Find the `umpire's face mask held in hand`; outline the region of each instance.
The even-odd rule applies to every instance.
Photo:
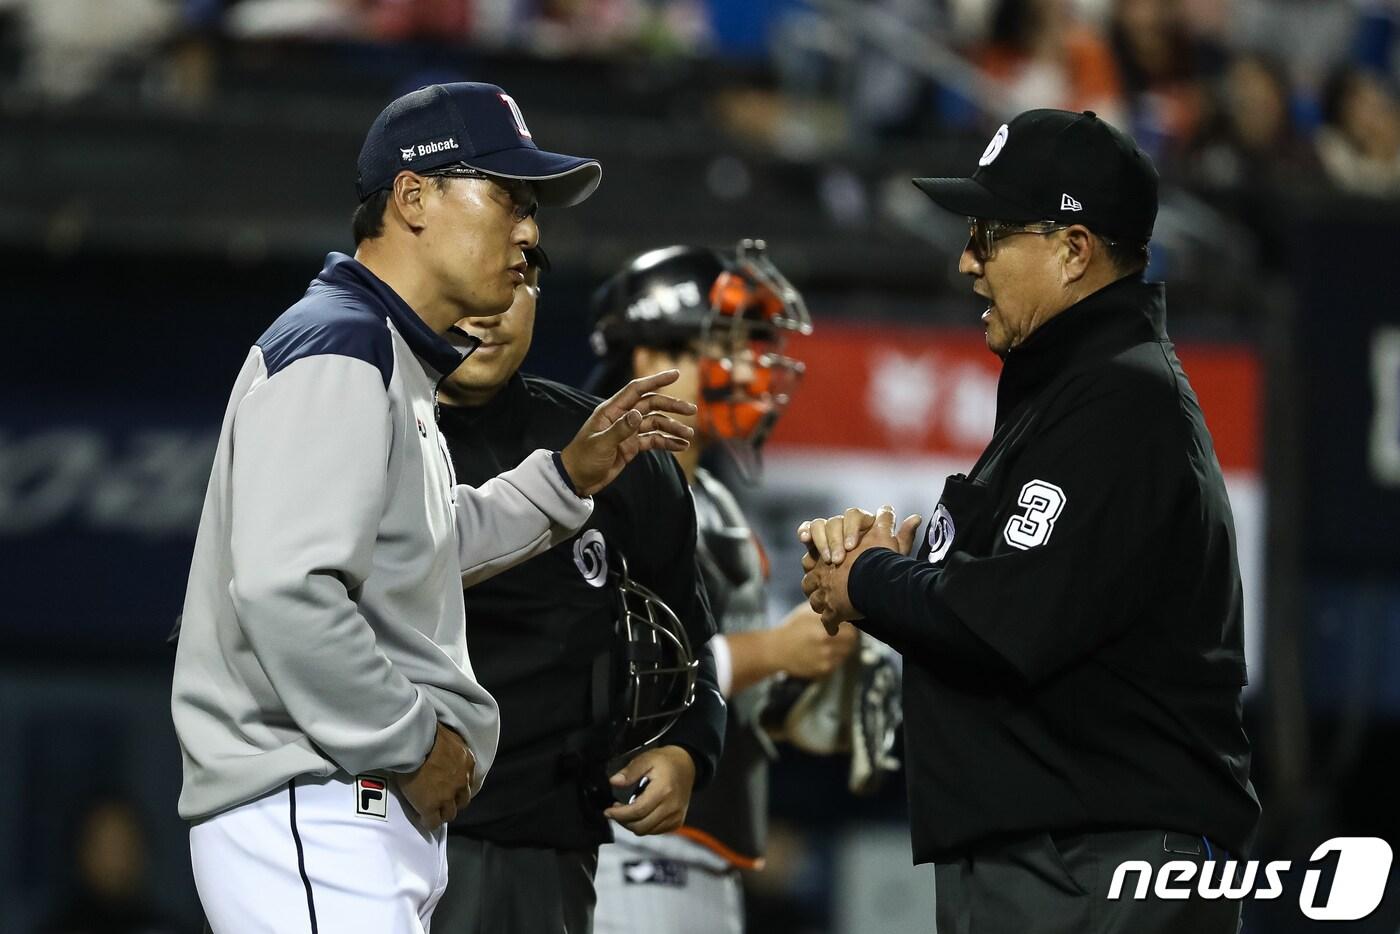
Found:
[[[1083,225],[1064,225],[1051,222],[1009,225],[970,217],[970,239],[959,260],[959,271],[974,278],[973,292],[989,301],[982,315],[988,349],[1002,357],[1026,340],[1042,324],[1113,279],[1102,274],[1089,275],[1093,270],[1110,265],[1102,244]]]

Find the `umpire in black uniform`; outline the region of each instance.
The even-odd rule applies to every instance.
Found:
[[[433,931],[450,934],[589,934],[592,924],[598,846],[612,839],[609,816],[640,835],[673,831],[684,819],[692,791],[713,777],[722,748],[726,715],[708,642],[715,629],[696,561],[697,532],[694,507],[682,469],[667,453],[638,456],[608,489],[595,495],[593,516],[574,538],[465,592],[470,652],[476,676],[501,705],[501,741],[496,761],[486,785],[448,827],[449,882],[434,916]],[[446,336],[475,351],[439,388],[439,422],[459,483],[477,484],[520,460],[516,452],[558,447],[553,440],[598,403],[591,396],[561,384],[517,372],[531,343],[543,250],[527,250],[528,270],[509,312],[493,317],[464,319]],[[700,663],[694,703],[656,744],[632,759],[627,769],[633,782],[644,773],[649,783],[629,806],[615,803],[608,768],[616,737],[613,678],[617,597],[612,578],[625,556],[630,577],[652,589],[680,618]]]
[[[1003,358],[993,439],[968,474],[949,477],[915,555],[916,516],[896,528],[889,508],[804,523],[798,536],[810,544],[803,589],[825,621],[850,620],[903,653],[908,774],[914,858],[936,865],[938,934],[1235,933],[1239,923],[1239,901],[1106,899],[1115,869],[1124,860],[1213,862],[1217,885],[1223,860],[1246,852],[1260,811],[1249,777],[1250,747],[1242,726],[1241,688],[1246,683],[1235,531],[1221,471],[1198,402],[1165,331],[1165,287],[1142,278],[1157,207],[1157,173],[1132,140],[1093,115],[1041,109],[1021,114],[992,138],[972,178],[914,180],[941,207],[969,217],[971,236],[958,265],[989,304],[984,317],[988,347]]]

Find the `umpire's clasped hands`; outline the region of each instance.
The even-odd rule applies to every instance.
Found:
[[[911,552],[915,535],[923,519],[917,514],[907,517],[896,529],[894,507],[884,504],[875,515],[853,506],[842,515],[805,521],[798,527],[798,538],[808,549],[802,560],[804,573],[802,587],[812,609],[820,615],[829,634],[835,635],[841,621],[855,621],[864,618],[851,603],[848,588],[849,573],[857,558],[866,551],[875,548],[888,548],[906,556]]]

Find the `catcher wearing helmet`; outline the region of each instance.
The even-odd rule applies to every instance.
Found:
[[[721,689],[730,701],[725,751],[712,786],[694,797],[683,827],[671,834],[642,837],[618,827],[615,844],[600,850],[594,931],[598,934],[736,932],[744,929],[740,870],[762,867],[767,813],[767,764],[774,751],[769,732],[818,752],[850,751],[855,700],[861,695],[862,669],[859,634],[845,627],[832,639],[805,603],[794,609],[779,625],[770,626],[766,603],[767,562],[762,547],[728,488],[699,464],[702,453],[723,450],[748,478],[757,478],[762,444],[782,414],[804,371],[789,349],[789,339],[811,332],[811,321],[803,299],[772,263],[762,241],[745,240],[729,251],[676,245],[643,253],[606,282],[594,298],[592,346],[601,359],[589,388],[604,393],[641,373],[674,368],[683,375],[669,390],[697,405],[693,451],[677,456],[694,497],[699,533],[698,559],[721,635],[712,638]],[[881,744],[873,762],[886,768],[894,730],[887,717],[876,728]],[[846,724],[829,734],[817,725]]]

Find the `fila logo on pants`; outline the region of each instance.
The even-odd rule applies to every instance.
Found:
[[[374,776],[362,775],[356,777],[354,786],[356,799],[356,815],[387,820],[387,788],[385,780]]]

